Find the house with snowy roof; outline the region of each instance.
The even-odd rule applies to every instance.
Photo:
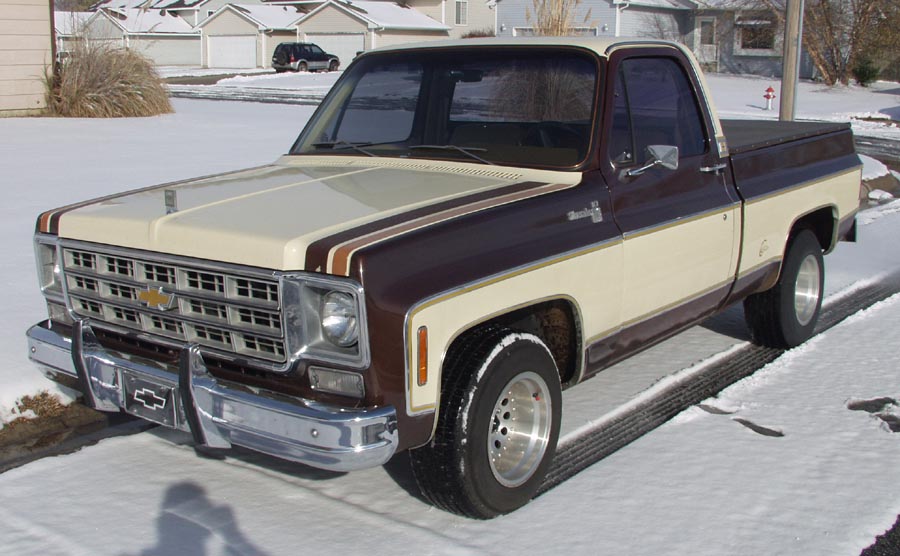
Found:
[[[198,24],[196,28],[201,32],[202,67],[244,68],[270,66],[274,50],[279,43],[297,41],[297,22],[308,13],[302,5],[225,4]]]
[[[588,36],[629,36],[672,40],[683,43],[692,50],[706,71],[777,76],[781,74],[783,29],[770,11],[749,9],[746,0],[583,0],[578,5],[572,18],[573,34]],[[532,0],[498,0],[497,34],[501,36],[528,36],[534,34],[533,22],[528,13],[533,10]],[[801,77],[811,77],[814,69],[807,55],[801,59]]]
[[[446,38],[450,36],[451,27],[411,7],[393,2],[366,0],[328,0],[297,21],[298,40],[317,44],[327,52],[337,55],[345,67],[359,52],[384,46]]]
[[[177,15],[150,8],[124,7],[102,7],[83,26],[85,38],[92,41],[105,41],[112,45],[134,50],[145,55],[158,65],[200,65],[200,34],[193,26]]]
[[[83,34],[85,23],[97,14],[94,12],[76,12],[54,11],[53,24],[57,52],[65,52],[70,50],[69,43]]]
[[[749,9],[746,0],[696,0],[691,34],[683,41],[691,47],[701,63],[707,70],[734,73],[776,76],[781,76],[784,28],[774,13],[764,9]],[[807,53],[803,49],[800,60],[800,78],[812,78],[816,70]]]

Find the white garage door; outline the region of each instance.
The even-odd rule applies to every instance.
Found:
[[[326,34],[306,33],[307,41],[316,44],[326,52],[338,56],[341,63],[341,69],[346,68],[354,58],[357,52],[362,52],[365,48],[365,34]]]
[[[257,35],[231,35],[227,36],[208,36],[208,67],[223,68],[255,68],[257,64]]]

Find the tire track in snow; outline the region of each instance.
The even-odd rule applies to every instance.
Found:
[[[752,374],[782,355],[785,350],[766,347],[748,343],[729,350],[724,357],[713,357],[695,366],[672,375],[672,379],[651,387],[649,396],[641,396],[632,404],[627,404],[625,410],[618,409],[599,419],[594,427],[579,431],[562,441],[549,471],[537,495],[538,497],[663,424],[684,410],[701,402],[741,379]],[[835,295],[833,302],[825,302],[815,334],[829,329],[855,313],[900,292],[900,272],[895,272],[878,281],[870,283],[856,289],[849,295]]]

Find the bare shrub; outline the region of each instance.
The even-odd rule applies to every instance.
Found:
[[[526,20],[531,24],[534,34],[538,36],[570,36],[576,34],[573,18],[582,0],[532,0],[532,9],[526,8]],[[586,24],[590,18],[591,10],[587,11],[582,23]]]
[[[115,48],[103,42],[80,40],[73,42],[73,47],[58,65],[56,73],[44,76],[48,107],[53,114],[69,117],[136,117],[149,116],[172,112],[166,88],[149,60],[137,52]]]
[[[494,37],[495,35],[494,31],[489,28],[483,28],[466,32],[460,37],[463,39],[481,38]]]

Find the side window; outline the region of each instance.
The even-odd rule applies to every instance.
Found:
[[[694,94],[687,77],[676,61],[666,58],[635,58],[625,60],[620,65],[615,88],[617,97],[614,102],[613,127],[609,154],[612,160],[620,164],[628,164],[622,147],[633,141],[633,162],[640,164],[646,162],[646,148],[650,145],[677,145],[681,157],[697,156],[706,151],[706,139],[702,117]],[[627,137],[627,123],[631,122],[630,131],[632,138]],[[624,103],[618,96],[625,97]]]
[[[315,45],[310,45],[308,48],[311,53],[314,54],[319,55],[324,53],[322,49],[319,47]]]
[[[618,165],[628,165],[634,162],[635,158],[634,138],[633,138],[631,118],[621,65],[615,83],[614,93],[612,126],[609,145],[609,154],[612,161]]]

